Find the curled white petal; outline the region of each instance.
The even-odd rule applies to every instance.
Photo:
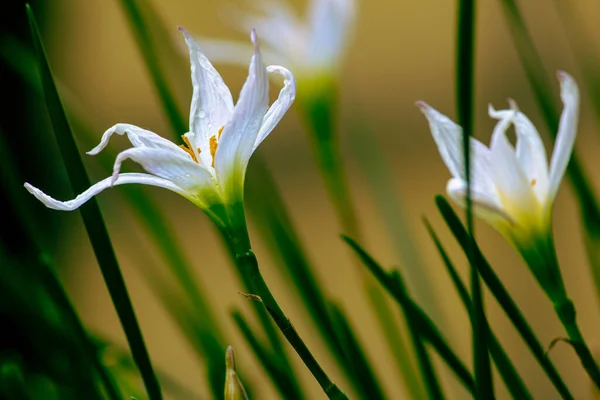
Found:
[[[234,108],[232,96],[228,88],[217,71],[203,53],[198,45],[185,29],[179,27],[184,37],[189,50],[193,91],[189,119],[190,131],[196,133],[197,140],[204,142],[208,142],[212,130],[217,130],[224,125],[231,117]],[[201,143],[197,142],[193,145],[197,146]]]
[[[24,187],[42,203],[49,208],[64,211],[72,211],[77,209],[93,197],[104,190],[114,186],[125,184],[142,184],[160,187],[168,189],[185,197],[189,197],[188,194],[179,187],[168,180],[151,175],[142,173],[124,173],[117,176],[117,178],[109,177],[98,182],[72,200],[66,201],[59,201],[49,196],[37,188],[28,183],[24,183]]]
[[[279,93],[278,97],[268,110],[263,119],[262,124],[253,148],[253,152],[260,144],[271,132],[283,117],[294,101],[296,93],[296,83],[294,75],[287,69],[280,66],[272,65],[267,67],[267,72],[271,73],[275,73],[283,76],[284,80],[283,86]]]
[[[492,134],[490,150],[494,183],[503,198],[503,203],[505,210],[510,209],[509,213],[513,214],[513,211],[520,210],[519,213],[535,213],[536,202],[530,183],[524,173],[516,157],[515,151],[506,136],[506,130],[511,124],[515,114],[513,111],[497,123]]]
[[[554,198],[569,162],[573,149],[576,136],[579,116],[579,91],[576,83],[570,75],[559,70],[558,75],[561,88],[561,99],[563,103],[563,109],[560,120],[559,127],[555,143],[551,161],[549,174],[550,184],[548,196],[550,203]]]
[[[177,145],[151,131],[129,124],[119,123],[106,130],[103,135],[99,144],[91,150],[86,153],[89,155],[96,155],[106,147],[113,134],[122,135],[126,134],[129,140],[134,147],[142,147],[169,150],[175,152],[181,152]]]
[[[503,210],[501,202],[494,192],[487,193],[471,188],[471,198],[474,212],[481,218],[497,228],[499,224],[507,223],[513,225],[515,220]],[[466,209],[467,183],[461,179],[454,178],[448,181],[446,189],[448,195],[455,203]]]
[[[511,106],[511,110],[505,110],[497,111],[490,107],[490,117],[501,120],[512,117],[512,122],[515,127],[517,137],[516,146],[516,157],[521,167],[523,173],[532,187],[537,199],[541,202],[545,202],[548,190],[549,181],[548,176],[548,163],[545,148],[538,131],[532,123],[523,113],[519,111],[515,101],[509,100]]]
[[[416,102],[428,120],[431,132],[440,154],[451,174],[455,178],[466,179],[466,174],[464,165],[463,136],[462,128],[447,117],[423,102]],[[493,179],[490,162],[490,152],[488,148],[480,142],[471,137],[471,179],[473,187],[477,187],[480,191],[490,192],[494,191]]]
[[[255,50],[251,60],[247,79],[242,88],[239,99],[235,107],[232,118],[223,130],[215,156],[215,170],[219,181],[224,182],[232,177],[233,169],[238,169],[243,176],[250,157],[264,117],[268,107],[269,82],[266,67],[262,59],[255,31],[251,30],[251,37]]]
[[[194,195],[201,190],[215,187],[213,179],[210,173],[195,162],[188,155],[179,157],[175,157],[170,153],[160,149],[138,148],[130,148],[118,154],[113,169],[113,179],[118,179],[123,161],[130,159],[137,163],[148,172],[159,177],[170,181],[192,195]]]

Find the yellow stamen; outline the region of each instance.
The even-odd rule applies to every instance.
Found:
[[[210,152],[212,159],[212,166],[214,169],[215,160],[215,156],[217,149],[218,144],[218,140],[216,136],[214,135],[210,137],[209,142]]]
[[[222,126],[218,131],[218,139],[220,140],[221,135],[224,129],[224,126]]]
[[[198,160],[195,153],[194,152],[188,138],[184,135],[182,135],[182,138],[185,144],[183,145],[179,145],[180,148],[190,155],[194,162],[198,163]],[[200,153],[200,151],[198,148],[198,153]]]
[[[531,187],[534,187],[536,184],[537,183],[536,179],[532,179],[530,183]]]

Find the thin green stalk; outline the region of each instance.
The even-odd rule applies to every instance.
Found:
[[[489,326],[489,322],[485,321],[488,323],[489,337],[489,341],[488,345],[491,357],[495,364],[500,375],[514,400],[534,399],[533,398],[510,359],[504,350],[498,339]],[[427,219],[423,219],[424,223],[436,247],[449,274],[463,304],[468,313],[472,310],[471,301],[467,289],[450,259],[437,235],[429,223]]]
[[[385,399],[386,397],[366,355],[363,350],[345,314],[337,303],[330,302],[331,318],[334,324],[338,339],[346,357],[346,362],[354,372],[355,379],[359,380],[360,384],[360,392],[363,398],[368,399]]]
[[[405,287],[403,280],[397,270],[390,273],[386,272],[377,261],[364,250],[359,244],[349,237],[343,236],[343,238],[356,253],[363,263],[381,284],[396,301],[407,317],[407,325],[412,325],[421,338],[430,343],[434,349],[458,378],[464,387],[474,394],[475,386],[473,378],[464,364],[447,343],[433,321],[429,317],[413,300],[406,292],[400,289]]]
[[[235,256],[236,262],[241,274],[250,282],[250,286],[253,290],[252,294],[258,296],[257,300],[262,303],[281,332],[315,378],[329,399],[347,399],[346,395],[333,383],[314,357],[271,293],[259,269],[257,259],[251,248],[246,223],[243,203],[238,203],[230,206],[230,215],[236,219],[226,230],[227,238]]]
[[[472,175],[479,171],[471,171],[470,143],[473,130],[473,105],[475,74],[474,62],[475,32],[475,0],[460,0],[458,11],[457,60],[456,81],[457,111],[458,121],[463,130],[463,149],[465,170],[467,186],[466,211],[466,221],[467,229],[470,235],[474,234],[471,193]],[[476,398],[480,400],[489,400],[494,398],[494,391],[489,354],[487,346],[489,333],[485,321],[485,311],[479,275],[476,268],[470,268],[470,276],[472,303],[471,317],[473,346],[473,359],[476,387]],[[469,250],[467,257],[472,258],[472,254]]]
[[[415,324],[408,323],[409,331],[416,353],[420,371],[425,382],[425,387],[429,400],[444,400],[443,390],[440,384],[432,362],[419,332]],[[394,287],[395,291],[407,295],[407,289],[398,273],[393,276],[395,277],[391,282]],[[412,317],[406,307],[402,307],[402,312],[407,320]]]
[[[158,58],[155,52],[153,44],[151,40],[149,32],[135,0],[120,0],[121,4],[128,17],[127,20],[129,24],[147,66],[164,109],[168,116],[168,120],[171,125],[172,131],[182,134],[187,132],[187,126],[178,110],[176,102],[166,79],[161,70]]]
[[[239,329],[257,358],[259,360],[268,376],[274,385],[279,391],[282,398],[293,400],[303,400],[304,398],[302,391],[295,380],[291,379],[285,367],[281,366],[278,358],[268,351],[267,347],[262,344],[255,335],[247,322],[239,311],[233,311],[233,317]]]
[[[161,389],[151,364],[150,358],[129,297],[103,218],[96,200],[93,199],[80,208],[81,214],[110,295],[122,325],[134,359],[139,369],[150,400],[162,399]],[[82,192],[91,186],[76,144],[66,115],[52,76],[32,9],[27,4],[26,9],[31,29],[47,105],[57,141],[74,191]]]
[[[554,97],[551,90],[553,86],[549,80],[540,55],[537,51],[519,8],[515,0],[500,0],[506,20],[521,62],[537,103],[541,110],[544,122],[551,136],[555,138],[558,131],[559,113],[556,106],[552,101]],[[597,249],[600,245],[600,209],[597,198],[593,190],[587,173],[582,166],[578,153],[574,152],[571,157],[567,170],[569,180],[579,202],[581,218],[586,236],[585,243],[596,292],[600,301],[600,256]]]
[[[436,196],[435,201],[437,206],[447,225],[465,253],[472,248],[473,252],[473,264],[478,270],[483,280],[497,301],[511,321],[550,380],[562,397],[570,400],[574,398],[552,362],[546,355],[545,350],[521,311],[481,252],[474,239],[469,235],[458,217],[446,199],[442,196]]]

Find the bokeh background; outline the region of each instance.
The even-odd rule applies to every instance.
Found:
[[[434,288],[435,298],[418,298],[425,308],[439,307],[444,317],[438,322],[452,344],[470,365],[470,323],[422,223],[421,216],[428,216],[466,278],[467,263],[436,211],[432,196],[443,192],[449,175],[439,156],[425,119],[413,103],[421,99],[453,118],[455,114],[454,93],[456,2],[371,0],[358,2],[358,18],[350,47],[341,69],[341,137],[346,165],[367,248],[386,265],[399,265],[398,253],[371,195],[372,182],[366,179],[362,165],[371,162],[360,147],[363,140],[376,142],[387,165],[399,202],[426,268],[423,272]],[[33,1],[33,7],[42,24],[44,40],[53,71],[93,121],[98,137],[105,129],[119,122],[136,124],[168,137],[169,127],[119,2],[94,0]],[[279,185],[323,286],[346,309],[391,399],[402,399],[404,388],[365,297],[358,268],[339,236],[341,230],[312,159],[307,137],[293,108],[260,149]],[[104,192],[99,198],[154,365],[167,372],[202,398],[209,396],[200,362],[146,283],[145,268],[167,268],[117,193],[121,188]],[[600,67],[599,2],[592,0],[564,3],[571,13],[562,13],[557,1],[520,1],[527,23],[549,72],[562,69],[574,75],[582,90],[580,129],[575,148],[599,191],[600,128],[590,105],[590,98],[574,56],[574,44],[584,51],[590,64]],[[242,290],[210,221],[190,203],[168,192],[148,187],[147,192],[158,200],[192,261],[195,272],[224,326],[230,331],[238,361],[245,369],[244,381],[251,381],[261,400],[275,398],[275,393],[228,314],[234,306],[246,307],[248,300],[237,293]],[[476,75],[476,136],[487,144],[494,123],[487,115],[488,102],[500,109],[509,97],[515,99],[545,137],[548,151],[552,148],[497,0],[485,0],[477,4]],[[52,223],[39,227],[53,237],[60,276],[89,330],[121,346],[127,345],[78,213],[58,213],[33,203],[34,212]],[[19,164],[23,178],[60,199],[71,197],[42,102],[3,64],[0,88],[3,103],[0,126]],[[592,347],[600,351],[600,316],[584,251],[577,209],[568,183],[563,184],[555,205],[555,234],[566,286],[578,309],[582,331]],[[518,255],[491,229],[479,223],[476,227],[478,240],[498,273],[545,344],[564,334],[551,306]],[[179,45],[184,44],[175,26],[181,25],[191,32],[205,36],[248,40],[224,22],[224,2],[204,0],[153,1],[153,5]],[[267,281],[301,334],[343,388],[344,383],[332,359],[327,358],[318,335],[287,285],[286,279],[257,235],[253,235],[253,243]],[[552,399],[558,396],[492,297],[485,295],[490,322],[536,398]],[[570,346],[559,344],[549,353],[578,399],[591,398],[591,387]],[[4,32],[28,41],[24,9],[19,1],[0,6]],[[173,79],[180,108],[186,116],[191,92],[185,51],[173,59]],[[236,98],[247,72],[244,68],[216,65]],[[299,376],[313,398],[321,398],[320,388],[293,354]],[[444,382],[455,398],[467,398],[442,364],[438,363]],[[90,163],[92,181],[105,177]],[[586,38],[585,42],[568,41],[573,31]],[[286,0],[303,12],[306,1]],[[554,81],[552,101],[558,104],[558,83]],[[126,148],[125,140],[113,140],[113,148]],[[498,379],[498,398],[508,398]],[[1,225],[6,239],[11,229],[8,222]],[[400,265],[410,276],[412,265]],[[258,221],[251,221],[252,234]]]

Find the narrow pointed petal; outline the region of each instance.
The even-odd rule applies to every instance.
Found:
[[[123,161],[130,159],[142,166],[147,172],[172,182],[183,190],[194,196],[205,189],[216,190],[211,174],[194,161],[186,154],[187,158],[183,156],[179,157],[175,157],[169,152],[157,149],[139,148],[132,148],[119,153],[116,159],[113,170],[113,179],[118,179]]]
[[[503,224],[514,225],[513,219],[502,209],[502,205],[496,194],[492,192],[486,193],[472,189],[471,196],[474,212],[481,218],[492,225],[498,227],[499,224]],[[466,208],[467,184],[465,180],[454,178],[448,181],[446,190],[449,197],[459,206]]]
[[[207,142],[211,135],[217,132],[230,118],[234,109],[232,95],[219,74],[202,52],[198,45],[185,29],[179,27],[185,39],[187,45],[189,49],[193,90],[190,112],[190,131],[196,133],[197,138]]]
[[[309,12],[308,26],[310,27],[307,56],[310,58],[306,62],[313,66],[326,67],[332,67],[334,63],[338,62],[350,41],[348,37],[352,31],[352,26],[355,20],[355,0],[312,0]]]
[[[280,121],[292,104],[295,98],[296,92],[296,83],[294,75],[284,67],[271,65],[267,67],[267,72],[281,75],[284,79],[283,86],[276,101],[271,106],[266,113],[263,119],[262,124],[253,148],[253,152],[270,133]]]
[[[141,147],[168,150],[178,153],[181,152],[177,145],[155,133],[133,125],[120,123],[106,130],[103,135],[99,144],[91,150],[86,153],[89,155],[95,155],[99,153],[108,145],[110,139],[114,134],[121,135],[125,135],[126,134],[129,140],[134,147]]]
[[[443,160],[453,177],[466,180],[466,174],[464,166],[463,139],[463,135],[462,128],[447,117],[423,102],[418,102],[417,104],[428,120],[431,133],[437,146]],[[488,148],[480,142],[471,137],[471,176],[473,189],[483,192],[492,192],[495,190],[493,182],[490,161],[490,152]]]
[[[524,174],[532,187],[535,194],[540,202],[545,201],[549,185],[548,172],[548,163],[545,148],[538,131],[532,123],[523,113],[519,111],[515,102],[510,99],[511,110],[504,110],[496,111],[490,105],[489,112],[490,117],[500,120],[512,117],[512,121],[515,127],[517,137],[516,148],[516,157]]]
[[[534,213],[537,201],[527,178],[523,172],[517,158],[513,148],[506,136],[506,130],[512,123],[515,114],[514,112],[498,122],[492,134],[491,145],[491,163],[494,180],[505,211],[515,219],[519,219],[521,214]]]
[[[118,175],[115,180],[112,176],[98,182],[72,200],[62,202],[50,197],[39,189],[27,183],[24,185],[26,189],[48,208],[64,211],[72,211],[77,209],[89,200],[104,190],[114,186],[125,184],[142,184],[166,188],[187,198],[190,196],[178,186],[168,180],[151,175],[142,173],[124,173]]]
[[[563,109],[560,120],[559,127],[554,147],[550,168],[550,184],[548,196],[548,202],[551,203],[557,192],[569,162],[572,153],[577,132],[579,113],[579,90],[576,83],[570,75],[559,70],[558,75],[561,88],[561,99],[563,103]]]
[[[220,138],[215,158],[215,168],[217,176],[220,182],[224,182],[233,177],[234,170],[240,174],[236,179],[241,179],[234,186],[242,187],[244,174],[264,117],[268,107],[268,101],[269,87],[267,71],[262,59],[254,29],[251,34],[251,38],[255,47],[255,51],[250,63],[249,74],[241,92],[238,102],[235,107],[231,121],[225,127]]]
[[[201,47],[206,57],[216,64],[221,63],[242,66],[246,66],[253,53],[253,46],[249,44],[227,39],[217,39],[205,37],[200,37],[196,36],[196,41]],[[286,65],[290,63],[286,58],[264,46],[261,46],[261,52],[266,63]]]

